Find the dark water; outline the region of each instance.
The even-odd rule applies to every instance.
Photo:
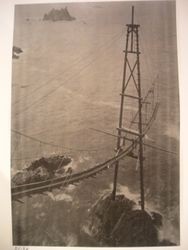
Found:
[[[12,132],[12,174],[28,165],[33,159],[55,153],[63,153],[73,157],[72,168],[77,171],[91,167],[96,163],[101,162],[113,155],[116,139],[93,131],[89,128],[96,128],[115,133],[118,122],[120,94],[123,69],[123,51],[125,42],[126,28],[125,24],[130,22],[131,3],[94,3],[16,6],[15,13],[14,45],[21,47],[23,52],[18,59],[13,60],[12,81],[12,128],[28,135],[61,146],[57,147],[42,144],[16,134]],[[143,94],[147,92],[154,78],[158,75],[158,99],[160,103],[157,119],[148,133],[148,143],[160,146],[175,153],[167,153],[149,148],[145,148],[145,175],[146,207],[163,213],[164,219],[164,226],[160,233],[160,238],[166,238],[178,244],[179,238],[179,111],[175,16],[175,4],[171,2],[141,2],[135,4],[135,19],[140,25],[141,74]],[[93,246],[98,244],[90,236],[86,226],[89,212],[91,207],[104,192],[111,192],[114,169],[110,169],[96,178],[84,181],[77,186],[62,187],[60,191],[56,190],[46,195],[36,195],[31,198],[23,198],[24,204],[13,202],[13,240],[16,245],[85,245]],[[119,181],[118,191],[135,200],[139,201],[139,173],[136,169],[136,160],[127,158],[121,162],[119,173]],[[58,8],[67,6],[72,16],[76,17],[76,21],[42,22],[43,15],[54,7]],[[127,102],[126,111],[128,121],[138,108]]]

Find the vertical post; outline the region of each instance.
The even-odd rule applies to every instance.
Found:
[[[138,98],[139,96],[138,103],[138,112],[139,120],[138,124],[139,136],[139,155],[140,173],[140,186],[141,204],[141,208],[143,211],[145,207],[144,196],[144,177],[143,160],[143,145],[142,128],[142,100],[141,85],[140,70],[140,66],[139,53],[140,55],[139,48],[139,41],[138,28],[136,28],[136,42],[137,60],[137,70],[138,94]]]
[[[133,51],[133,32],[134,18],[134,6],[132,6],[132,24],[131,22],[132,26],[131,39],[131,51]]]
[[[127,61],[128,48],[129,42],[129,37],[130,29],[128,26],[127,30],[126,43],[124,53],[125,53],[124,60],[123,78],[122,82],[121,99],[120,107],[119,122],[119,128],[123,127],[122,126],[123,116],[124,96],[125,88],[126,77]],[[112,198],[114,201],[116,196],[117,182],[118,171],[119,165],[119,161],[117,161],[115,167],[114,176],[113,185]],[[117,146],[116,147],[117,153],[118,155],[121,145],[121,130],[118,130]],[[133,16],[134,9],[133,7],[132,10],[132,14]],[[132,16],[132,21],[133,23],[133,19],[134,20]]]
[[[125,86],[126,75],[127,63],[127,55],[129,40],[129,30],[127,30],[127,34],[125,50],[124,53],[125,53],[124,60],[123,80],[122,83],[121,101],[120,106],[119,123],[119,128],[123,127],[122,126],[123,116],[124,96]],[[119,165],[119,161],[117,161],[115,167],[114,175],[113,188],[112,194],[112,198],[114,201],[116,196],[117,178]],[[121,132],[122,131],[118,130],[117,147],[116,145],[117,154],[120,149],[121,143]]]

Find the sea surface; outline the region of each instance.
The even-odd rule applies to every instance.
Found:
[[[26,167],[34,160],[44,156],[56,154],[65,154],[72,158],[71,166],[75,172],[92,167],[97,163],[104,161],[115,154],[116,138],[94,131],[93,128],[102,130],[115,134],[118,123],[121,87],[123,71],[124,50],[126,38],[126,24],[130,23],[132,2],[100,3],[83,3],[19,5],[15,6],[14,37],[13,44],[23,50],[18,59],[13,59],[12,64],[12,140],[11,158],[12,162],[12,175]],[[170,152],[166,152],[149,147],[144,147],[144,173],[146,200],[146,209],[160,212],[163,216],[163,227],[160,233],[161,239],[167,239],[179,245],[179,94],[177,60],[175,2],[151,2],[135,2],[135,22],[140,24],[140,56],[142,92],[144,96],[154,81],[157,87],[157,100],[160,104],[156,120],[148,132],[146,143],[162,148]],[[73,246],[100,246],[91,236],[87,226],[88,215],[92,207],[102,194],[112,191],[113,173],[113,167],[94,178],[83,181],[76,186],[70,185],[46,194],[23,198],[24,203],[12,202],[13,234],[13,241],[14,245]],[[136,159],[126,158],[121,161],[118,176],[118,193],[123,193],[129,198],[139,201],[139,173]],[[76,21],[43,21],[43,15],[53,8],[59,9],[66,6]],[[129,122],[137,110],[137,105],[126,101],[124,123]],[[14,130],[42,141],[57,145],[46,145],[14,132]]]

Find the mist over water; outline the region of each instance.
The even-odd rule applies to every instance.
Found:
[[[13,60],[12,75],[12,129],[61,147],[55,147],[39,143],[12,133],[12,174],[30,164],[32,160],[55,153],[69,155],[72,159],[71,166],[75,172],[86,169],[113,156],[116,143],[116,138],[95,132],[91,128],[101,129],[115,134],[119,115],[120,96],[123,68],[123,51],[126,39],[126,24],[130,22],[131,7],[132,3],[128,2],[104,3],[77,3],[57,4],[17,5],[15,9],[14,38],[14,45],[22,48],[23,52],[18,59]],[[179,106],[176,43],[175,3],[171,2],[155,2],[135,2],[135,22],[140,23],[141,77],[142,91],[144,96],[158,74],[158,97],[160,105],[156,120],[147,135],[153,145],[158,145],[177,154],[168,154],[148,147],[144,149],[145,159],[144,163],[145,179],[146,201],[148,208],[160,212],[163,216],[164,227],[160,234],[160,238],[166,238],[179,245]],[[87,231],[86,224],[90,209],[103,193],[112,191],[113,169],[112,168],[93,179],[88,179],[76,186],[71,185],[44,195],[35,195],[31,198],[23,198],[24,204],[13,202],[12,210],[13,218],[14,244],[33,245],[41,245],[97,246],[97,242],[92,239]],[[120,162],[118,178],[118,192],[123,193],[134,200],[139,201],[139,172],[136,167],[137,161],[129,157]],[[61,8],[67,6],[70,13],[77,20],[53,22],[42,21],[43,15],[53,8]],[[125,119],[130,121],[138,107],[132,103],[126,102]]]

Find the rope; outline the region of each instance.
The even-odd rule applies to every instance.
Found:
[[[103,148],[92,149],[88,149],[80,148],[82,149],[76,148],[68,147],[52,143],[41,140],[31,136],[23,133],[19,131],[12,129],[11,131],[14,133],[19,134],[19,135],[29,139],[35,141],[44,145],[49,145],[53,147],[56,147],[69,150],[72,151],[83,151],[88,152],[93,151],[93,152],[102,150],[103,149],[107,149],[107,147]]]

